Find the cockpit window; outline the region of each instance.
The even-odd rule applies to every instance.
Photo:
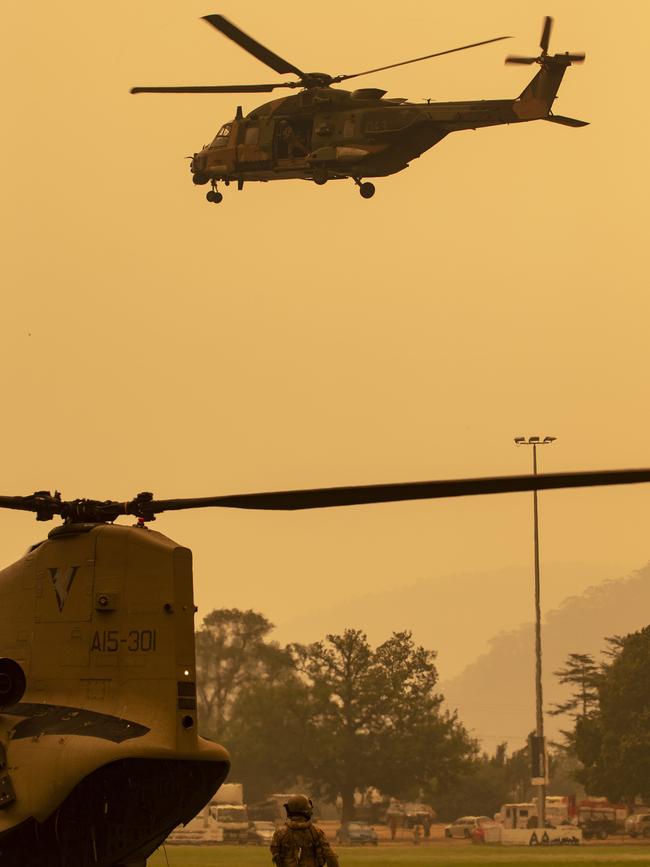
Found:
[[[211,148],[226,147],[230,134],[232,126],[232,123],[227,123],[222,126],[215,137],[210,146]]]

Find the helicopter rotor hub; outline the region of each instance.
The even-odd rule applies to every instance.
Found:
[[[314,72],[312,73],[307,73],[302,82],[305,88],[309,89],[321,87],[328,87],[334,82],[334,78],[328,74],[320,72]]]

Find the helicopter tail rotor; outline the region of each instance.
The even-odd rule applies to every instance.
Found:
[[[547,54],[548,50],[553,23],[552,17],[546,15],[543,27],[542,34],[540,41],[540,47],[542,50],[542,54]]]
[[[536,63],[544,66],[550,64],[559,64],[565,66],[571,65],[573,63],[580,63],[584,61],[586,56],[585,53],[571,53],[567,52],[563,54],[549,55],[548,52],[553,24],[553,20],[551,16],[546,16],[543,26],[540,42],[541,54],[535,57],[514,55],[509,55],[504,62],[507,64],[515,64],[530,65]]]

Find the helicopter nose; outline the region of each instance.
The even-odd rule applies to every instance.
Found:
[[[195,153],[190,162],[190,171],[191,169],[193,183],[197,185],[202,185],[208,182],[209,179],[206,171],[207,167],[207,157],[205,153],[201,152],[202,153]]]
[[[195,153],[191,159],[191,168],[193,172],[199,172],[205,170],[207,163],[207,155],[204,149],[202,151]]]

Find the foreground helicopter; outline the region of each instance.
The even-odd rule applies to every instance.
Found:
[[[33,512],[41,522],[60,514],[64,521],[15,563],[0,572],[0,862],[3,867],[141,867],[175,826],[190,819],[207,803],[228,774],[229,758],[224,748],[197,736],[192,572],[190,551],[144,525],[161,512],[204,507],[274,510],[292,510],[522,491],[649,482],[650,469],[547,474],[289,491],[158,501],[146,492],[127,502],[85,500],[63,501],[58,493],[38,492],[26,497],[0,497],[0,507]],[[113,524],[121,514],[138,518],[135,527]]]
[[[262,93],[280,88],[301,89],[298,94],[277,99],[257,108],[245,116],[240,105],[234,120],[222,126],[212,143],[193,155],[191,169],[195,185],[212,184],[205,198],[216,204],[223,200],[216,184],[221,180],[227,186],[235,180],[240,190],[247,181],[306,179],[321,185],[329,180],[353,178],[363,198],[372,198],[375,186],[362,178],[394,175],[453,131],[542,119],[574,127],[584,126],[587,122],[552,114],[551,108],[567,67],[586,59],[583,53],[548,54],[553,19],[546,17],[540,42],[541,54],[536,57],[509,56],[505,63],[538,64],[541,68],[517,99],[413,103],[403,99],[385,99],[386,90],[368,87],[347,92],[331,86],[355,78],[510,38],[504,36],[361,72],[334,76],[324,73],[306,73],[269,50],[220,15],[207,15],[203,19],[277,73],[297,75],[298,80],[271,84],[160,87],[133,87],[130,93]]]

